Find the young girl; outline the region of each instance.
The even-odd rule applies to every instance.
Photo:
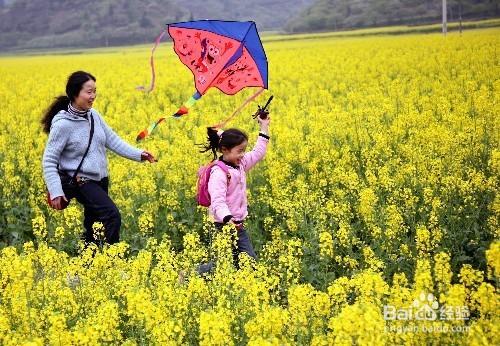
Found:
[[[42,121],[44,131],[49,134],[42,162],[45,182],[50,196],[50,205],[55,209],[62,210],[71,198],[76,198],[84,207],[84,226],[86,230],[85,237],[85,243],[95,242],[92,226],[94,222],[98,221],[102,222],[105,228],[105,241],[112,244],[119,241],[119,232],[121,224],[121,216],[116,206],[108,195],[108,177],[106,149],[110,149],[119,155],[135,161],[144,161],[155,162],[153,155],[146,151],[133,147],[121,139],[106,123],[97,111],[92,107],[96,96],[96,78],[89,73],[82,71],[76,71],[69,76],[66,86],[66,95],[58,96],[44,114]],[[62,179],[76,174],[77,189],[63,190]]]
[[[219,228],[228,223],[235,225],[237,232],[237,246],[233,250],[233,255],[236,267],[238,267],[238,255],[243,252],[255,259],[256,255],[247,232],[244,227],[244,221],[247,215],[246,173],[258,163],[265,155],[269,138],[269,128],[270,118],[264,119],[257,117],[260,127],[258,139],[252,151],[245,153],[248,142],[248,135],[237,129],[230,129],[218,132],[212,128],[208,128],[208,143],[201,152],[212,151],[215,160],[217,156],[216,152],[220,151],[223,155],[218,158],[228,167],[229,176],[216,164],[212,169],[208,185],[208,190],[211,199],[209,213],[215,221],[215,226]],[[214,263],[200,265],[197,272],[202,273],[210,271]]]

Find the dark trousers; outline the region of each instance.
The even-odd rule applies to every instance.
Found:
[[[105,178],[100,181],[88,181],[84,183],[77,188],[74,196],[78,202],[82,204],[84,208],[84,224],[85,230],[84,239],[85,243],[97,243],[100,241],[94,237],[92,225],[96,222],[101,222],[104,226],[104,242],[111,244],[119,242],[119,233],[121,225],[121,216],[117,207],[108,195],[109,179]]]
[[[235,247],[234,245],[232,250],[233,258],[233,262],[236,268],[239,269],[239,254],[244,252],[254,259],[257,259],[257,257],[254,250],[249,236],[246,230],[242,227],[237,230],[237,234],[238,238]],[[199,265],[197,269],[198,273],[201,274],[211,272],[215,266],[215,262],[211,261],[210,262]],[[223,224],[215,223],[216,229],[221,229],[223,226]]]

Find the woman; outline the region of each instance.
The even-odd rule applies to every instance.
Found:
[[[55,209],[62,210],[71,198],[76,198],[84,207],[84,226],[86,230],[84,238],[86,243],[95,242],[92,226],[94,222],[102,222],[105,229],[105,241],[111,244],[118,242],[121,223],[121,216],[116,206],[108,195],[108,174],[106,152],[106,147],[119,155],[132,160],[155,162],[155,158],[151,153],[133,147],[122,140],[106,123],[99,113],[92,106],[96,96],[96,78],[89,73],[81,71],[76,71],[69,76],[66,86],[66,94],[56,98],[46,111],[42,121],[44,131],[49,134],[42,162],[45,182],[49,193],[49,203]],[[75,187],[71,189],[61,183],[68,177],[75,182]]]

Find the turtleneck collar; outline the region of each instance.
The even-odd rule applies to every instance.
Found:
[[[88,111],[83,111],[79,110],[72,106],[71,101],[68,106],[68,112],[73,115],[78,116],[85,118],[87,118]]]

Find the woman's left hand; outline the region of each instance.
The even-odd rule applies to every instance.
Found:
[[[146,161],[146,160],[150,162],[151,163],[157,162],[157,161],[153,155],[147,151],[143,151],[141,155],[141,161]]]

